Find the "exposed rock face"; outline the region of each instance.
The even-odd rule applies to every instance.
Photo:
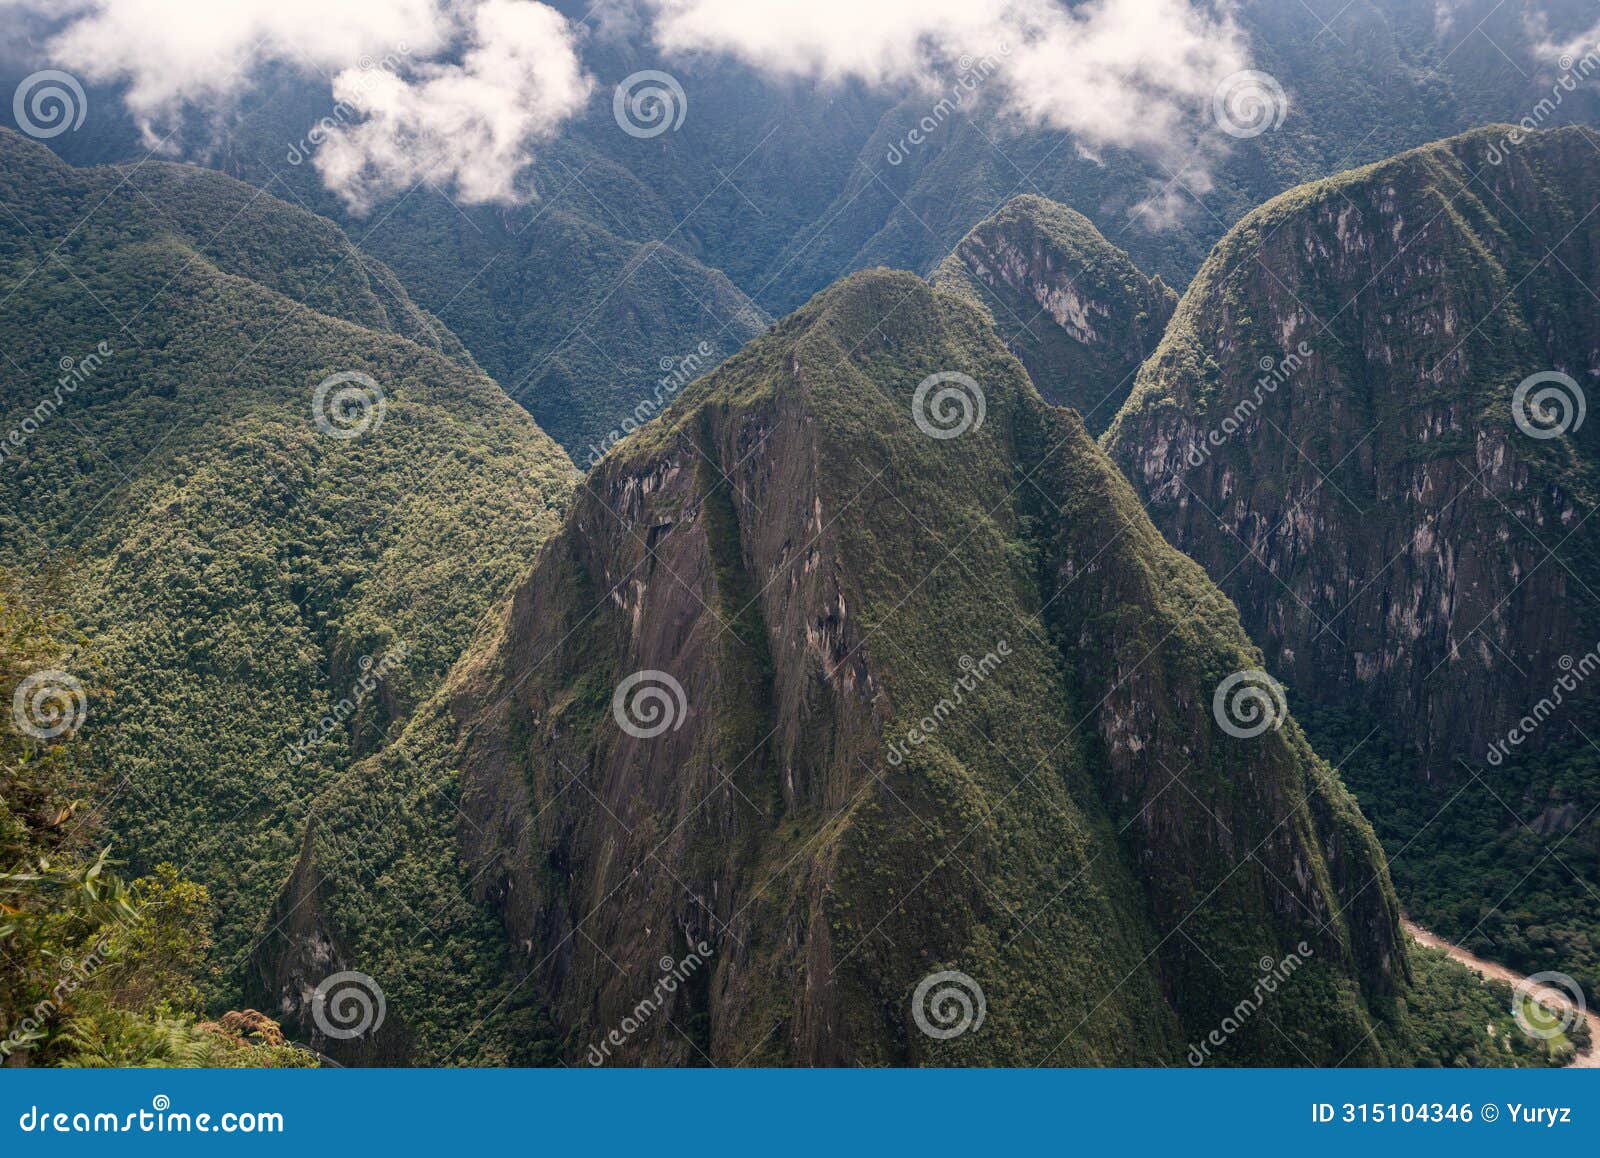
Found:
[[[549,1060],[690,1064],[1175,1063],[1252,991],[1263,962],[1304,950],[1306,962],[1218,1061],[1298,1063],[1384,1056],[1376,1019],[1406,982],[1395,904],[1382,855],[1350,798],[1290,722],[1245,740],[1220,729],[1211,696],[1227,674],[1260,665],[1226,597],[1161,538],[1076,416],[1045,406],[979,310],[908,275],[873,271],[838,284],[692,387],[665,417],[609,454],[582,485],[567,520],[435,703],[353,788],[319,805],[318,862],[358,852],[366,874],[321,882],[313,907],[385,989],[423,1061],[515,1059],[522,1024],[504,1013],[519,1006],[548,1019]],[[946,969],[968,974],[986,998],[983,1026],[944,1041],[920,1032],[912,997],[920,981]],[[918,385],[939,372],[966,374],[983,394],[983,419],[955,437],[931,438],[913,417]],[[483,978],[481,991],[441,990],[432,960]],[[399,801],[434,800],[426,825],[413,806],[401,833],[382,820]]]
[[[1582,395],[1600,383],[1600,318],[1592,286],[1600,286],[1600,139],[1588,129],[1567,128],[1509,141],[1502,127],[1475,132],[1285,194],[1243,220],[1206,263],[1104,442],[1138,488],[1158,526],[1231,594],[1272,669],[1312,702],[1371,712],[1437,769],[1463,754],[1477,761],[1567,670],[1600,639],[1600,533],[1585,521],[1596,502],[1600,424],[1591,420],[1558,437],[1531,437],[1514,422],[1514,393],[1531,374],[1560,372],[1570,425]],[[1526,742],[1535,747],[1558,739],[1565,726],[1554,720]]]
[[[1017,196],[969,232],[932,276],[935,285],[965,294],[986,310],[1047,401],[1077,409],[1092,433],[1107,427],[1131,389],[1137,369],[1157,345],[1176,304],[1176,295],[1158,278],[1147,278],[1121,250],[1110,244],[1082,214],[1040,196]]]

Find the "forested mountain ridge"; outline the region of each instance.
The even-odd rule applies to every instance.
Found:
[[[90,690],[78,745],[108,783],[109,835],[136,873],[166,860],[210,888],[222,909],[213,997],[238,994],[248,948],[264,931],[267,906],[293,864],[310,793],[378,743],[456,660],[480,616],[555,522],[571,487],[572,463],[473,363],[450,334],[411,303],[389,270],[356,252],[335,226],[219,174],[161,163],[75,171],[33,142],[0,131],[0,341],[9,356],[0,373],[6,455],[0,463],[0,548],[24,595],[50,576],[32,598],[63,614],[82,644],[70,667]]]
[[[1070,136],[1004,113],[997,98],[1006,59],[973,45],[971,69],[938,78],[935,90],[887,91],[845,80],[814,86],[771,77],[727,58],[669,56],[584,2],[555,4],[586,29],[582,55],[598,84],[587,108],[536,154],[525,178],[536,199],[516,207],[460,204],[433,181],[355,214],[321,184],[308,133],[357,114],[336,107],[317,77],[292,66],[266,72],[241,108],[195,115],[175,126],[166,146],[339,221],[362,247],[398,272],[417,299],[459,334],[478,362],[582,464],[681,361],[707,342],[716,360],[853,268],[884,265],[930,274],[973,228],[1017,195],[1034,194],[1074,207],[1149,273],[1181,289],[1229,225],[1283,189],[1493,120],[1519,120],[1550,95],[1556,74],[1521,6],[1470,0],[1438,6],[1413,0],[1315,0],[1310,4],[1244,0],[1235,13],[1254,65],[1282,83],[1281,125],[1243,140],[1206,125],[1189,164],[1159,161],[1131,150],[1087,148]],[[626,133],[614,117],[613,87],[639,70],[669,70],[684,92],[682,125],[646,140]],[[83,130],[50,141],[75,161],[134,160],[147,149],[110,87],[89,89],[95,112]],[[1593,21],[1584,3],[1545,3],[1551,37],[1569,36]],[[1600,108],[1582,85],[1550,115],[1554,121],[1595,121]],[[907,133],[922,128],[923,144],[905,149]],[[6,65],[13,79],[35,65]]]
[[[384,987],[396,1026],[368,1057],[435,1062],[513,1058],[540,1034],[544,1059],[574,1061],[649,990],[658,961],[699,951],[705,966],[618,1057],[627,1062],[1026,1064],[1173,1061],[1238,999],[1234,989],[1305,940],[1306,965],[1230,1057],[1256,1061],[1405,1056],[1407,964],[1381,854],[1360,814],[1291,721],[1249,742],[1223,731],[1211,713],[1214,688],[1257,662],[1226,599],[1160,538],[1077,418],[1043,404],[980,310],[909,275],[872,270],[835,286],[691,388],[662,420],[612,451],[581,487],[563,530],[545,545],[486,635],[396,746],[323,801],[283,909],[300,925],[260,967],[293,1018],[309,960],[366,970]],[[915,1032],[907,1000],[920,977],[942,967],[970,973],[988,994],[985,1031],[942,1046]],[[922,424],[956,419],[949,399],[917,412],[917,383],[943,371],[981,383],[956,437],[930,437]],[[386,817],[436,795],[458,801],[396,831]],[[473,985],[442,985],[438,961],[453,961]],[[368,872],[335,871],[350,856]]]
[[[1600,981],[1592,907],[1571,904],[1571,889],[1600,880],[1600,832],[1589,818],[1600,784],[1593,718],[1600,616],[1600,536],[1589,516],[1600,501],[1600,427],[1582,417],[1600,374],[1595,286],[1600,286],[1600,136],[1581,126],[1524,134],[1502,125],[1476,131],[1286,193],[1242,220],[1199,273],[1105,441],[1171,542],[1202,563],[1239,605],[1247,629],[1331,748],[1362,748],[1346,772],[1391,848],[1414,844],[1398,871],[1413,912],[1447,936],[1471,936],[1474,950],[1527,971],[1560,967],[1591,985]]]
[[[1030,194],[1017,197],[972,229],[930,277],[941,288],[962,292],[984,307],[1047,401],[1077,409],[1090,431],[1097,434],[1111,422],[1132,387],[1134,374],[1160,338],[1176,304],[1176,295],[1158,278],[1147,278],[1122,251],[1108,243],[1086,218],[1067,207]]]

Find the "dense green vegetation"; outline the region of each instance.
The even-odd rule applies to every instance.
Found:
[[[1588,517],[1600,501],[1600,426],[1580,423],[1570,386],[1565,435],[1531,438],[1514,401],[1521,381],[1557,370],[1587,390],[1600,331],[1586,285],[1596,279],[1600,219],[1589,213],[1600,172],[1600,136],[1577,126],[1507,140],[1509,129],[1489,127],[1288,192],[1244,218],[1199,274],[1105,440],[1172,541],[1203,564],[1233,598],[1272,670],[1298,694],[1321,752],[1342,764],[1392,857],[1399,893],[1420,921],[1478,953],[1526,972],[1564,970],[1591,989],[1599,979],[1594,899],[1600,895],[1600,829],[1592,812],[1600,781],[1590,725],[1600,688],[1590,676],[1600,625],[1600,539]]]
[[[321,187],[311,162],[291,163],[287,155],[330,110],[326,88],[292,67],[267,75],[236,118],[196,117],[179,136],[193,157],[340,221],[364,249],[398,271],[415,297],[458,333],[476,358],[579,462],[662,378],[661,360],[682,358],[705,340],[722,356],[842,274],[876,264],[930,273],[975,225],[1018,194],[1038,194],[1074,207],[1146,270],[1182,288],[1218,238],[1247,212],[1284,189],[1490,121],[1521,119],[1550,88],[1549,62],[1534,54],[1539,35],[1516,5],[1490,0],[1457,0],[1445,15],[1416,0],[1317,5],[1247,0],[1236,7],[1255,65],[1281,80],[1290,105],[1280,129],[1238,141],[1203,123],[1186,167],[1117,149],[1080,150],[1071,139],[1000,111],[992,80],[897,165],[889,151],[947,93],[772,81],[717,55],[669,61],[693,105],[678,132],[644,141],[619,131],[611,107],[611,86],[637,69],[661,65],[657,51],[607,26],[585,40],[583,56],[600,83],[589,109],[541,148],[527,178],[538,199],[518,209],[456,205],[430,181],[357,218]],[[146,150],[113,90],[91,90],[96,112],[83,131],[50,142],[79,162],[132,159]],[[1551,36],[1568,37],[1593,22],[1583,3],[1544,7]],[[1556,114],[1556,120],[1595,119],[1596,101],[1580,88]],[[605,24],[593,4],[557,2],[573,19]]]
[[[0,1065],[121,1066],[198,1065],[314,1065],[311,1055],[285,1046],[275,1024],[257,1014],[247,1022],[237,1013],[221,1023],[200,1021],[201,981],[216,972],[210,953],[214,905],[205,887],[181,878],[171,865],[159,865],[150,876],[127,882],[100,843],[105,837],[102,789],[69,731],[53,737],[32,737],[10,721],[0,731]],[[74,652],[57,634],[62,625],[34,612],[0,573],[0,694],[9,707],[19,687],[37,671],[56,669]],[[58,699],[44,710],[73,710]]]
[[[0,557],[39,606],[57,606],[98,665],[80,745],[107,787],[111,833],[135,875],[167,861],[207,888],[220,913],[207,996],[228,1005],[240,998],[248,952],[266,931],[267,910],[294,862],[311,797],[382,740],[454,662],[477,621],[555,523],[570,486],[571,462],[467,357],[456,340],[409,301],[390,272],[356,252],[335,226],[212,172],[151,162],[137,169],[73,170],[33,143],[0,131],[0,342],[11,356],[0,372],[6,456],[0,463]],[[383,411],[354,439],[323,434],[313,407],[318,384],[338,371],[368,374],[383,393]],[[324,425],[359,422],[360,408],[326,415]],[[52,598],[32,588],[53,567]]]
[[[686,937],[713,945],[709,977],[638,1034],[627,1060],[738,1062],[1093,1063],[1176,1060],[1251,991],[1263,957],[1280,958],[1305,939],[1311,955],[1262,1017],[1237,1033],[1230,1063],[1411,1059],[1403,946],[1376,842],[1338,782],[1291,724],[1248,746],[1220,733],[1208,707],[1218,679],[1255,661],[1232,609],[1196,566],[1165,545],[1078,420],[1045,405],[979,310],[908,275],[873,271],[834,287],[694,386],[665,418],[616,449],[582,486],[566,523],[442,691],[392,747],[321,799],[307,854],[285,899],[305,897],[302,927],[277,953],[332,935],[380,981],[403,1025],[388,1048],[415,1061],[509,1060],[534,1039],[542,1056],[574,1061],[634,1004],[658,957],[682,957]],[[989,1003],[985,1030],[939,1046],[912,1025],[908,1000],[919,978],[941,967],[979,978]],[[653,742],[631,739],[613,720],[612,689],[638,669],[665,670],[685,689],[687,722]],[[953,440],[928,438],[912,420],[911,395],[927,374],[957,366],[984,387],[985,422]],[[970,665],[989,659],[983,680],[926,743],[903,741]],[[345,857],[360,857],[372,876],[337,871]]]
[[[1590,994],[1600,992],[1600,907],[1594,889],[1600,878],[1600,831],[1591,814],[1600,798],[1600,752],[1579,738],[1495,767],[1462,765],[1433,780],[1421,775],[1414,759],[1381,732],[1360,743],[1372,725],[1331,710],[1307,711],[1307,726],[1321,752],[1350,754],[1340,769],[1390,853],[1391,872],[1409,913],[1429,929],[1483,957],[1528,974],[1551,970],[1567,972]]]

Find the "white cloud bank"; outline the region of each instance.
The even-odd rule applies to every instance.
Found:
[[[160,126],[186,108],[221,106],[248,87],[260,66],[277,62],[328,75],[342,114],[321,132],[313,160],[326,182],[358,210],[425,178],[450,189],[463,203],[514,202],[528,195],[521,178],[538,144],[583,107],[594,87],[577,52],[581,28],[538,0],[0,0],[66,20],[48,46],[49,61],[90,81],[125,83],[127,103],[154,142]],[[1243,38],[1222,5],[1201,7],[1191,0],[1094,0],[1068,7],[1058,0],[601,0],[596,20],[607,15],[607,3],[640,15],[668,65],[695,55],[735,57],[773,75],[827,82],[848,78],[883,87],[936,86],[975,58],[1002,61],[989,89],[1004,108],[1030,124],[1074,134],[1081,147],[1128,147],[1175,159],[1210,130],[1209,102],[1222,79],[1248,66]],[[399,57],[397,67],[372,68],[369,61]]]
[[[827,79],[852,78],[879,85],[934,84],[962,59],[1004,58],[998,77],[1008,107],[1031,123],[1075,134],[1083,144],[1176,151],[1193,138],[1186,125],[1204,112],[1221,80],[1248,66],[1243,38],[1227,15],[1209,15],[1186,0],[1095,0],[1070,8],[1049,0],[643,0],[655,13],[656,39],[668,53],[722,52],[776,74]]]

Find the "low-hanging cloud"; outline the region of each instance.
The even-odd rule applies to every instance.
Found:
[[[224,107],[252,84],[265,64],[302,68],[311,83],[330,79],[340,116],[320,128],[312,161],[325,182],[358,212],[422,179],[447,188],[464,203],[517,202],[529,195],[525,174],[539,144],[583,108],[594,87],[578,53],[583,27],[535,0],[2,0],[0,8],[28,8],[59,23],[46,48],[51,63],[93,82],[123,84],[126,102],[153,144],[184,109]],[[1072,133],[1079,148],[1131,147],[1171,161],[1191,160],[1210,129],[1211,98],[1223,79],[1247,67],[1248,52],[1223,0],[1094,0],[1069,6],[1059,0],[599,0],[594,21],[616,8],[631,39],[652,40],[669,68],[693,56],[731,56],[772,75],[826,82],[848,79],[889,88],[937,87],[975,58],[1003,60],[984,97],[1031,126]],[[1209,184],[1202,158],[1185,182],[1202,192]]]
[[[1208,12],[1186,0],[1094,0],[1070,8],[1054,0],[801,0],[643,0],[654,11],[656,40],[669,53],[725,53],[771,73],[826,79],[852,78],[878,85],[934,84],[958,60],[1004,56],[999,85],[1006,108],[1031,124],[1072,133],[1082,144],[1178,153],[1193,141],[1195,126],[1222,80],[1248,66],[1243,36],[1225,13]]]
[[[162,147],[181,114],[190,109],[223,110],[259,79],[260,70],[272,64],[302,69],[310,83],[329,83],[340,114],[337,122],[317,127],[314,163],[327,184],[357,211],[420,180],[429,179],[467,203],[518,201],[527,193],[520,183],[535,145],[581,107],[592,86],[578,56],[575,27],[554,9],[536,0],[231,0],[0,0],[0,8],[27,9],[60,23],[45,47],[50,62],[90,82],[122,85],[124,99],[151,147]]]
[[[262,66],[276,63],[329,73],[353,66],[364,57],[384,56],[397,52],[435,53],[447,43],[453,24],[437,0],[364,0],[356,5],[313,0],[0,0],[0,7],[23,8],[63,22],[45,48],[52,62],[91,82],[125,84],[124,100],[153,143],[161,139],[156,126],[185,108],[229,101],[255,81]]]
[[[485,0],[474,12],[460,64],[423,63],[405,78],[393,72],[349,69],[334,78],[334,97],[359,109],[364,119],[334,128],[314,158],[325,182],[358,211],[421,180],[448,182],[464,203],[516,202],[526,195],[518,179],[530,160],[531,147],[581,108],[592,87],[576,51],[572,29],[558,12],[533,0]]]

